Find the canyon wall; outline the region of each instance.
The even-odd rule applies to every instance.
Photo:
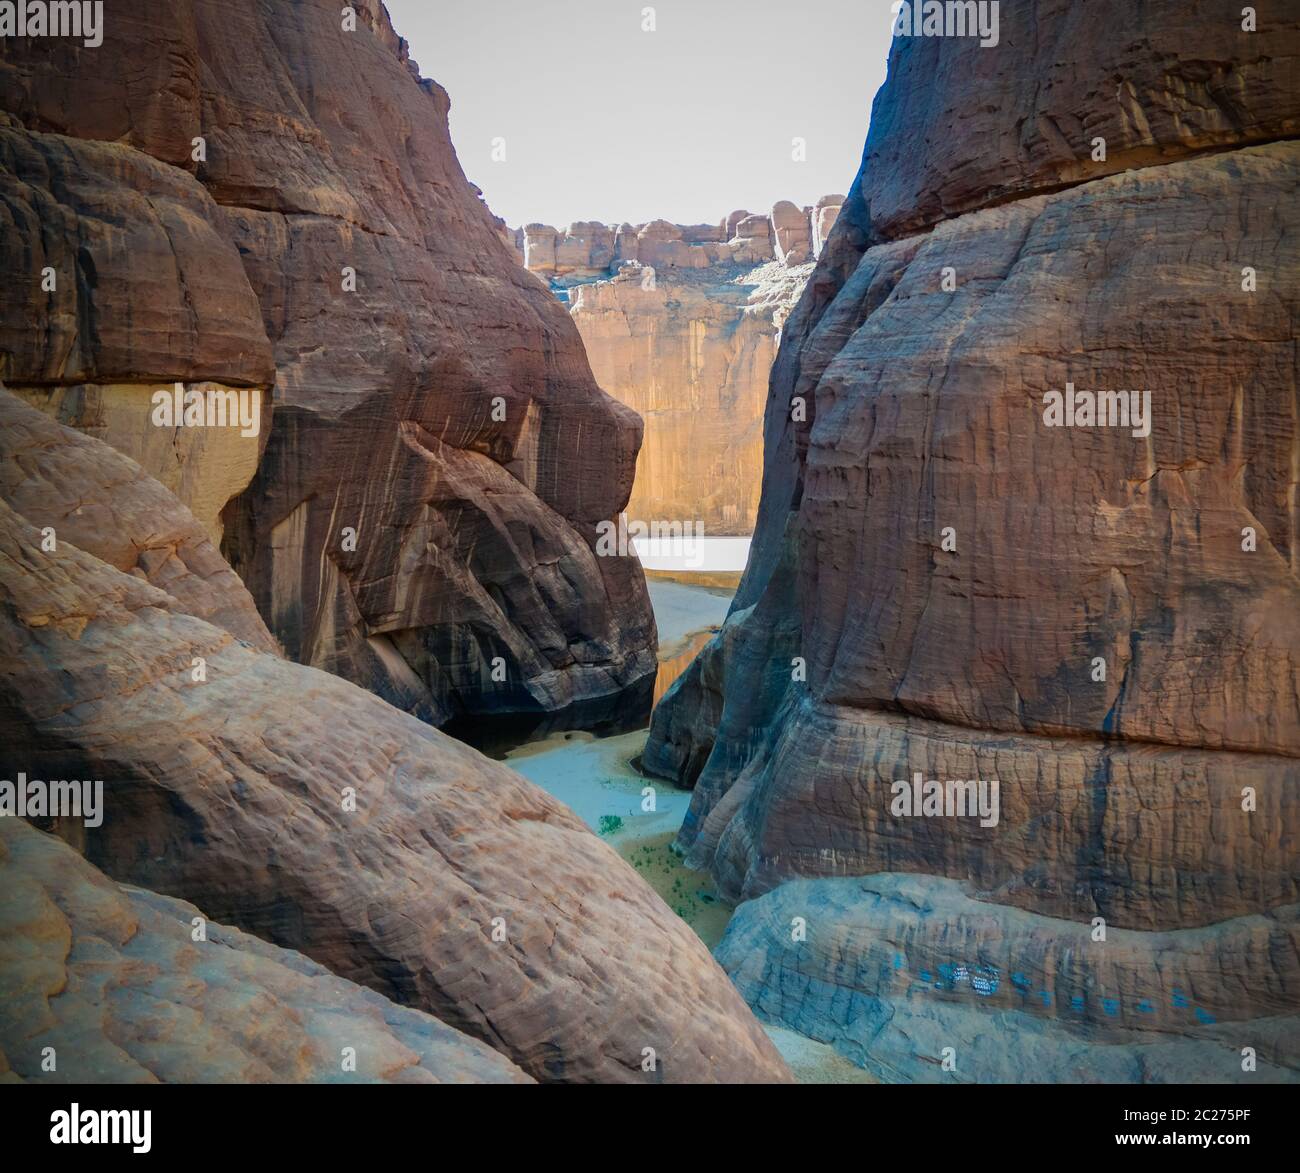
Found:
[[[768,380],[782,326],[800,293],[844,197],[828,195],[806,209],[782,200],[765,216],[737,210],[715,225],[676,225],[660,220],[641,225],[576,223],[563,232],[535,223],[515,233],[516,247],[526,266],[566,299],[600,387],[639,414],[646,426],[627,514],[635,521],[700,522],[708,535],[749,535],[756,523],[762,462],[762,418]]]
[[[3,824],[22,814],[57,835],[113,880],[193,905],[207,917],[313,959],[343,983],[274,952],[247,947],[275,964],[242,977],[215,961],[211,982],[280,987],[287,1013],[337,1001],[359,1015],[341,1046],[373,1041],[400,1070],[425,1066],[404,1036],[434,1029],[427,1016],[492,1047],[510,1063],[484,1063],[477,1046],[464,1052],[467,1074],[561,1081],[657,1082],[783,1080],[789,1075],[766,1036],[699,939],[628,865],[572,812],[514,772],[337,676],[284,659],[271,643],[247,593],[189,512],[127,456],[46,416],[0,388],[0,743],[6,747]],[[65,999],[56,958],[38,966],[18,944],[6,944],[4,975],[24,1013],[0,1017],[0,1047],[11,1069],[38,1078],[41,1048],[84,1025],[90,1034],[63,1058],[60,1078],[127,1078],[136,1070],[115,1047],[158,1076],[193,1077],[193,1055],[138,1055],[132,1033],[143,1021],[118,1022],[137,1000],[167,1021],[174,1012],[150,1002],[151,955],[159,951],[183,969],[202,963],[177,940],[176,905],[146,896],[123,898],[99,884],[105,966],[139,949],[127,988],[116,993],[82,985]],[[54,916],[44,850],[5,838],[0,853],[20,851],[0,889],[0,923],[38,943],[42,924],[75,943],[80,904]],[[87,810],[16,809],[12,785],[35,779],[99,779],[104,789],[97,822]],[[229,1043],[206,1078],[229,1074],[257,1052],[213,1021],[193,1024],[196,1039],[211,1030]],[[141,941],[127,941],[122,918],[143,916],[141,902],[158,906],[167,924],[149,918]],[[268,1066],[288,1078],[324,1077],[306,1053],[297,1068],[282,1054]],[[204,1016],[208,994],[189,983],[174,1014]],[[132,557],[142,525],[151,522],[159,537]],[[450,1032],[437,1032],[449,1049],[466,1049]],[[80,973],[75,949],[62,963]],[[403,1017],[389,1002],[422,1013]],[[285,966],[313,979],[300,984]]]
[[[429,725],[463,714],[548,713],[648,694],[655,671],[655,627],[636,559],[595,557],[596,526],[627,503],[641,423],[596,386],[569,315],[514,259],[497,223],[460,172],[447,135],[447,94],[419,76],[377,2],[356,3],[357,22],[326,1],[106,4],[103,46],[29,38],[0,45],[0,381],[0,522],[0,732],[6,781],[101,779],[102,821],[28,807],[25,815],[83,857],[24,827],[4,830],[0,919],[6,931],[0,1043],[5,1079],[327,1078],[337,1045],[358,1048],[357,1078],[659,1082],[788,1080],[785,1064],[705,947],[616,853],[542,790]],[[222,1017],[232,998],[259,1010],[257,1023]],[[208,941],[192,940],[186,924],[211,917]],[[57,1073],[40,1067],[45,1045],[61,1052]]]
[[[1300,92],[1296,19],[1273,12],[1254,33],[1214,5],[1003,3],[998,46],[963,37],[897,37],[873,115],[862,167],[781,342],[766,412],[763,494],[751,558],[726,626],[656,708],[645,767],[696,789],[677,844],[741,905],[719,954],[759,1012],[837,1046],[885,1079],[1243,1079],[1245,1047],[1272,1079],[1300,1073],[1295,931],[1300,800],[1300,425],[1296,381]],[[894,782],[980,780],[999,783],[998,820],[896,808]],[[1048,414],[1051,393],[1149,391],[1149,415],[1114,426]],[[958,1049],[955,1071],[939,1065],[942,1045]]]
[[[655,669],[653,620],[636,560],[595,557],[595,527],[621,510],[631,490],[641,426],[634,413],[599,391],[565,309],[516,265],[497,223],[460,170],[448,136],[446,92],[420,75],[377,0],[355,4],[356,22],[329,0],[267,4],[244,0],[218,5],[148,1],[106,4],[104,45],[89,51],[72,38],[5,40],[0,55],[0,256],[10,279],[0,293],[0,378],[30,404],[123,450],[183,499],[243,577],[272,632],[292,658],[343,675],[426,720],[609,707],[649,690]],[[236,392],[257,397],[259,429],[195,427],[153,417],[154,393],[179,384],[202,403]]]

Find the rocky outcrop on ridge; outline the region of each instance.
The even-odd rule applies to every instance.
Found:
[[[13,818],[0,821],[0,1079],[78,1083],[188,1082],[217,1083],[291,1082],[520,1083],[532,1080],[491,1048],[422,1013],[337,977],[301,955],[208,920],[194,905],[113,883],[59,840]]]
[[[1295,847],[1300,805],[1300,529],[1294,496],[1300,443],[1296,404],[1297,184],[1296,22],[1278,13],[1255,34],[1205,5],[1001,5],[1001,44],[987,49],[971,38],[898,38],[873,115],[863,166],[781,341],[766,415],[763,499],[750,562],[726,627],[658,706],[643,764],[696,789],[678,844],[734,898],[769,897],[784,912],[783,882],[824,876],[816,897],[838,919],[846,878],[912,872],[960,881],[970,898],[996,908],[1138,934],[1205,932],[1229,942],[1260,918],[1285,921],[1297,899]],[[1202,974],[1195,1000],[1217,1022],[1297,1016],[1287,956],[1259,941]],[[921,779],[999,781],[999,821],[893,813],[893,783]],[[826,984],[813,1012],[790,1005],[789,1017],[829,1024],[849,1003],[878,1024],[903,1002],[870,984],[834,950],[798,971]],[[1050,425],[1047,396],[1068,390],[1150,392],[1149,426]],[[1082,1041],[1106,1039],[1105,998],[1173,1003],[1172,967],[1154,962],[1143,984],[1089,968]],[[969,1078],[1006,1078],[1017,1043],[1011,1031],[994,1032]],[[878,904],[844,947],[858,960],[872,933],[891,940],[893,912]],[[996,917],[947,960],[969,968],[995,951]],[[1268,1061],[1295,1077],[1295,1051],[1273,1023]],[[741,982],[755,1005],[774,1007],[759,989],[790,964],[769,951],[767,979]],[[929,915],[950,929],[963,913],[938,900]],[[896,1070],[908,1027],[900,1015],[889,1055]],[[1180,1032],[1208,1040],[1216,1027],[1192,1017]],[[736,974],[744,946],[721,952]],[[1157,947],[1128,937],[1136,957]]]
[[[29,477],[0,486],[0,743],[7,748],[6,778],[103,780],[102,825],[75,818],[39,819],[114,880],[191,903],[215,920],[306,955],[335,974],[484,1041],[536,1079],[645,1082],[782,1080],[789,1073],[747,1008],[697,937],[621,859],[568,809],[510,770],[344,680],[274,655],[203,615],[204,597],[157,587],[138,566],[126,573],[69,539],[67,501],[31,489],[84,466],[93,476],[67,488],[95,499],[99,469],[131,465],[98,442],[55,423],[0,392],[6,416],[34,436],[18,451]],[[135,514],[99,511],[100,529],[130,525]],[[106,554],[129,543],[124,532],[97,538]]]
[[[0,255],[13,278],[0,295],[0,378],[32,404],[121,448],[189,504],[248,585],[271,630],[294,659],[338,673],[436,724],[461,714],[549,713],[648,693],[655,671],[653,619],[635,559],[595,557],[596,525],[621,511],[632,486],[641,423],[597,387],[565,310],[515,264],[498,225],[458,166],[447,130],[448,95],[420,75],[378,0],[353,4],[356,20],[330,2],[144,3],[110,6],[102,47],[90,53],[72,41],[6,41],[0,68]],[[264,401],[259,433],[155,424],[152,395],[175,384],[204,395],[239,389]]]
[[[577,223],[564,232],[536,223],[518,231],[524,263],[567,301],[599,385],[647,422],[628,511],[632,520],[700,523],[708,535],[748,535],[756,523],[762,462],[762,419],[769,375],[784,321],[798,298],[844,197],[828,195],[806,209],[782,200],[765,216],[737,210],[716,225],[674,225],[662,220],[636,226]]]

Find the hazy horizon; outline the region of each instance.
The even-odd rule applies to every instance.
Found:
[[[482,0],[385,0],[396,31],[407,40],[422,73],[444,86],[451,98],[450,130],[462,167],[495,214],[516,227],[536,220],[562,227],[576,221],[715,223],[737,207],[766,212],[780,198],[807,206],[825,194],[846,193],[859,166],[872,100],[885,75],[891,20],[889,0],[808,0],[795,6],[773,0],[696,0],[648,4],[641,0],[500,0],[489,10]],[[806,160],[794,162],[792,139],[806,140]],[[655,32],[641,30],[647,8],[654,8]],[[492,161],[496,139],[505,139],[505,161]]]

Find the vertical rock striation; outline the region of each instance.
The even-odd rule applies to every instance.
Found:
[[[634,414],[598,390],[568,315],[515,264],[500,227],[460,170],[447,132],[448,95],[419,74],[377,0],[355,4],[356,28],[335,3],[144,3],[110,8],[101,49],[51,42],[7,42],[0,64],[0,246],[13,279],[0,296],[0,378],[28,401],[124,450],[180,495],[222,545],[290,656],[342,675],[437,724],[459,714],[550,713],[581,704],[613,706],[630,691],[648,691],[655,670],[653,618],[635,560],[595,557],[595,525],[618,514],[630,492],[641,428]],[[259,435],[156,429],[149,414],[154,391],[178,382],[188,391],[253,390],[267,398]],[[47,268],[58,288],[42,289]]]
[[[767,217],[737,210],[717,225],[675,225],[661,220],[638,226],[577,223],[562,233],[547,225],[529,225],[521,231],[524,263],[568,303],[600,386],[645,419],[646,429],[627,513],[634,521],[700,523],[709,535],[749,535],[756,522],[762,459],[762,418],[768,379],[783,324],[811,272],[814,241],[832,222],[843,197],[829,196],[807,209],[782,200]]]
[[[345,982],[287,990],[294,998],[339,1000],[355,1008],[357,1041],[368,1035],[399,1068],[424,1065],[397,1045],[406,1030],[432,1029],[424,1014],[485,1043],[536,1079],[575,1082],[779,1081],[789,1077],[779,1056],[703,944],[638,875],[568,809],[517,774],[343,679],[275,655],[244,590],[188,512],[126,457],[48,418],[0,389],[0,429],[22,474],[0,478],[0,741],[6,750],[1,823],[14,823],[14,783],[85,778],[103,783],[97,811],[26,810],[114,880],[189,903],[217,921],[307,956]],[[44,856],[24,854],[0,888],[0,921],[22,939],[41,936],[26,917],[46,886]],[[68,1002],[67,1021],[88,1023],[90,1036],[69,1061],[105,1056],[136,991],[123,989],[119,1000],[98,1001],[103,1017]],[[36,1072],[42,1043],[27,1021],[0,1016],[0,1046],[15,1071]],[[161,1077],[194,1078],[193,1056],[163,1052],[142,1065]],[[324,1077],[309,1054],[295,1070],[282,1054],[270,1067],[288,1078]],[[140,950],[164,949],[183,971],[196,959],[159,939],[152,923]],[[145,503],[161,534],[130,562]],[[399,1038],[385,1041],[383,999],[423,1013],[386,1021]],[[240,1056],[223,1050],[205,1078],[234,1077]],[[22,1005],[40,997],[6,956],[2,979],[22,982]],[[115,912],[104,961],[130,944]],[[136,1069],[119,1056],[95,1078],[133,1078]],[[46,994],[58,994],[58,977],[43,967]],[[202,1013],[203,991],[186,982],[196,1013]],[[278,985],[286,975],[268,971],[249,978]],[[510,1074],[510,1066],[475,1064],[486,1074]],[[384,998],[367,998],[346,983],[366,987]],[[65,1011],[47,1007],[53,1029]]]
[[[1296,389],[1298,124],[1297,22],[1277,13],[1254,34],[1211,5],[1003,3],[1000,43],[987,49],[971,38],[897,38],[860,171],[782,340],[766,410],[763,497],[749,565],[726,627],[656,708],[645,766],[696,788],[678,844],[743,906],[720,953],[756,1007],[840,1046],[887,1078],[925,1078],[932,1000],[965,995],[970,1020],[961,1038],[990,1036],[990,1003],[969,976],[984,958],[1068,1062],[1016,1065],[1014,1031],[994,1032],[957,1078],[1073,1078],[1088,1070],[1090,1044],[1129,1048],[1107,1070],[1122,1078],[1218,1078],[1242,1069],[1222,1047],[1256,1046],[1278,1077],[1300,1069],[1292,972],[1300,779],[1300,416]],[[892,783],[921,780],[998,780],[1000,820],[894,814]],[[1083,392],[1149,391],[1148,424],[1050,426],[1045,404],[1071,387]],[[1121,980],[1102,960],[1116,949],[1093,939],[1061,962],[1034,917],[1118,929],[1141,974]],[[914,886],[854,914],[848,883],[895,884],[901,872],[956,880],[983,919],[958,933],[972,906]],[[1152,953],[1192,931],[1224,952],[1184,974]],[[1144,1068],[1171,1032],[1218,1042],[1214,1064],[1188,1057]],[[924,897],[932,935],[949,926],[945,957],[919,947],[900,919]],[[866,963],[870,941],[894,941],[891,982]],[[806,947],[775,930],[797,905],[809,923]],[[1025,950],[992,948],[1010,934]],[[1229,1040],[1213,1023],[1238,1022]]]

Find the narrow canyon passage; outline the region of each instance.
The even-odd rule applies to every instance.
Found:
[[[682,855],[672,847],[690,803],[690,791],[642,773],[638,762],[649,732],[648,720],[645,728],[604,736],[578,731],[554,732],[504,752],[504,763],[565,804],[633,866],[711,950],[720,944],[735,905],[718,894],[709,873],[686,867]],[[655,685],[656,703],[723,623],[733,594],[724,588],[698,586],[649,577],[647,584],[660,635],[660,673]],[[837,1053],[833,1047],[792,1030],[768,1023],[764,1028],[801,1083],[875,1083],[875,1078]]]
[[[600,0],[146,0],[0,0],[0,1081],[67,1102],[25,1113],[61,1144],[141,1088],[264,1085],[242,1110],[182,1100],[158,1118],[347,1133],[429,1144],[443,1084],[852,1084],[849,1111],[931,1140],[937,1100],[917,1085],[959,1085],[970,1112],[1044,1121],[1122,1145],[1118,1112],[1219,1105],[1247,1113],[1300,1071],[1300,11],[1199,0],[614,3]],[[307,1085],[386,1084],[381,1100],[329,1108]],[[1110,1084],[1104,1110],[1070,1097]]]

